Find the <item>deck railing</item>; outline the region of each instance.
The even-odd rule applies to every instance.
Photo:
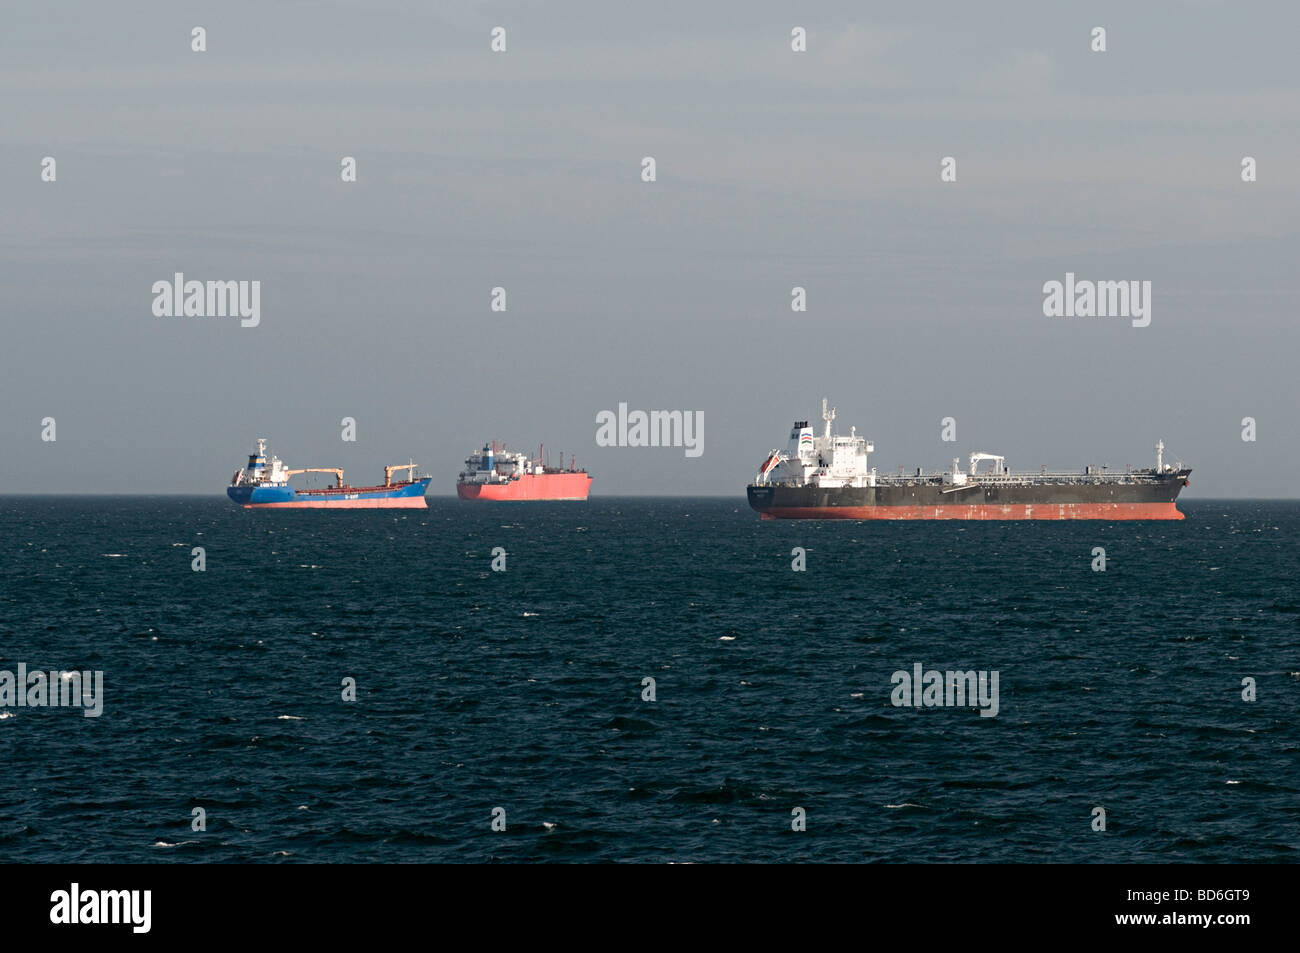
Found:
[[[1124,471],[1106,471],[1099,473],[1036,471],[966,475],[967,481],[963,484],[945,482],[946,470],[919,475],[877,473],[876,485],[942,485],[956,488],[979,485],[992,486],[1015,486],[1053,484],[1058,485],[1125,485],[1158,483],[1188,472],[1181,469],[1158,474],[1153,468]],[[768,481],[768,485],[782,485],[783,481]]]

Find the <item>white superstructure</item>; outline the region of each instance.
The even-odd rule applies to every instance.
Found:
[[[257,439],[257,451],[249,456],[247,466],[235,474],[231,482],[231,486],[254,484],[260,486],[287,486],[290,473],[278,456],[271,455],[268,466],[266,450],[267,441],[264,437]]]
[[[828,401],[823,398],[824,433],[817,437],[806,421],[796,421],[791,430],[789,444],[784,452],[773,449],[761,468],[756,480],[757,484],[776,483],[830,487],[855,487],[876,486],[876,471],[868,467],[868,455],[875,451],[873,442],[856,436],[856,428],[851,428],[849,436],[832,434],[832,423],[836,415],[834,408],[828,409]]]
[[[560,453],[560,467],[547,467],[544,463],[544,448],[539,448],[538,458],[532,458],[525,453],[509,451],[504,444],[498,448],[495,442],[484,446],[482,450],[465,459],[465,469],[459,474],[458,482],[473,484],[506,484],[526,476],[579,472],[576,467],[576,457],[572,457],[568,471],[564,467],[564,454]]]

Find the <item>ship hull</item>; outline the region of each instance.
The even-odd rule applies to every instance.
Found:
[[[425,493],[432,478],[427,477],[419,480],[390,486],[329,488],[325,489],[299,490],[292,487],[231,486],[226,490],[230,499],[245,508],[378,509],[427,509]]]
[[[478,483],[470,481],[458,482],[457,487],[458,497],[463,500],[507,501],[581,501],[587,499],[593,478],[585,472],[567,473],[527,474],[503,483]]]
[[[1182,471],[1145,483],[1111,484],[1033,484],[953,488],[935,484],[897,484],[872,487],[823,488],[818,486],[752,485],[748,488],[749,505],[765,519],[931,520],[948,519],[981,520],[1181,520],[1185,516],[1176,507],[1176,499],[1190,471]]]

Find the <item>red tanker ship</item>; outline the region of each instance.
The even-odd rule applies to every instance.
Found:
[[[577,468],[573,460],[569,468],[563,468],[563,454],[560,468],[546,467],[541,449],[536,460],[518,452],[509,452],[503,444],[499,451],[494,442],[466,459],[465,470],[458,475],[457,492],[459,499],[500,501],[587,500],[592,478],[585,470]]]

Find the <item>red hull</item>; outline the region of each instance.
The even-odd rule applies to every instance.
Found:
[[[508,482],[496,484],[457,483],[457,492],[460,499],[500,501],[587,500],[592,478],[586,472],[565,473],[529,474]]]
[[[763,519],[936,520],[941,519],[986,520],[1056,520],[1079,519],[1116,520],[1181,520],[1185,518],[1172,501],[1157,503],[1062,503],[995,505],[976,504],[972,505],[803,507],[773,508],[760,513]]]
[[[304,508],[343,509],[370,508],[379,509],[412,508],[427,509],[426,498],[422,495],[417,497],[360,499],[356,500],[317,498],[298,499],[291,501],[243,504],[244,508],[260,509],[269,508]]]

